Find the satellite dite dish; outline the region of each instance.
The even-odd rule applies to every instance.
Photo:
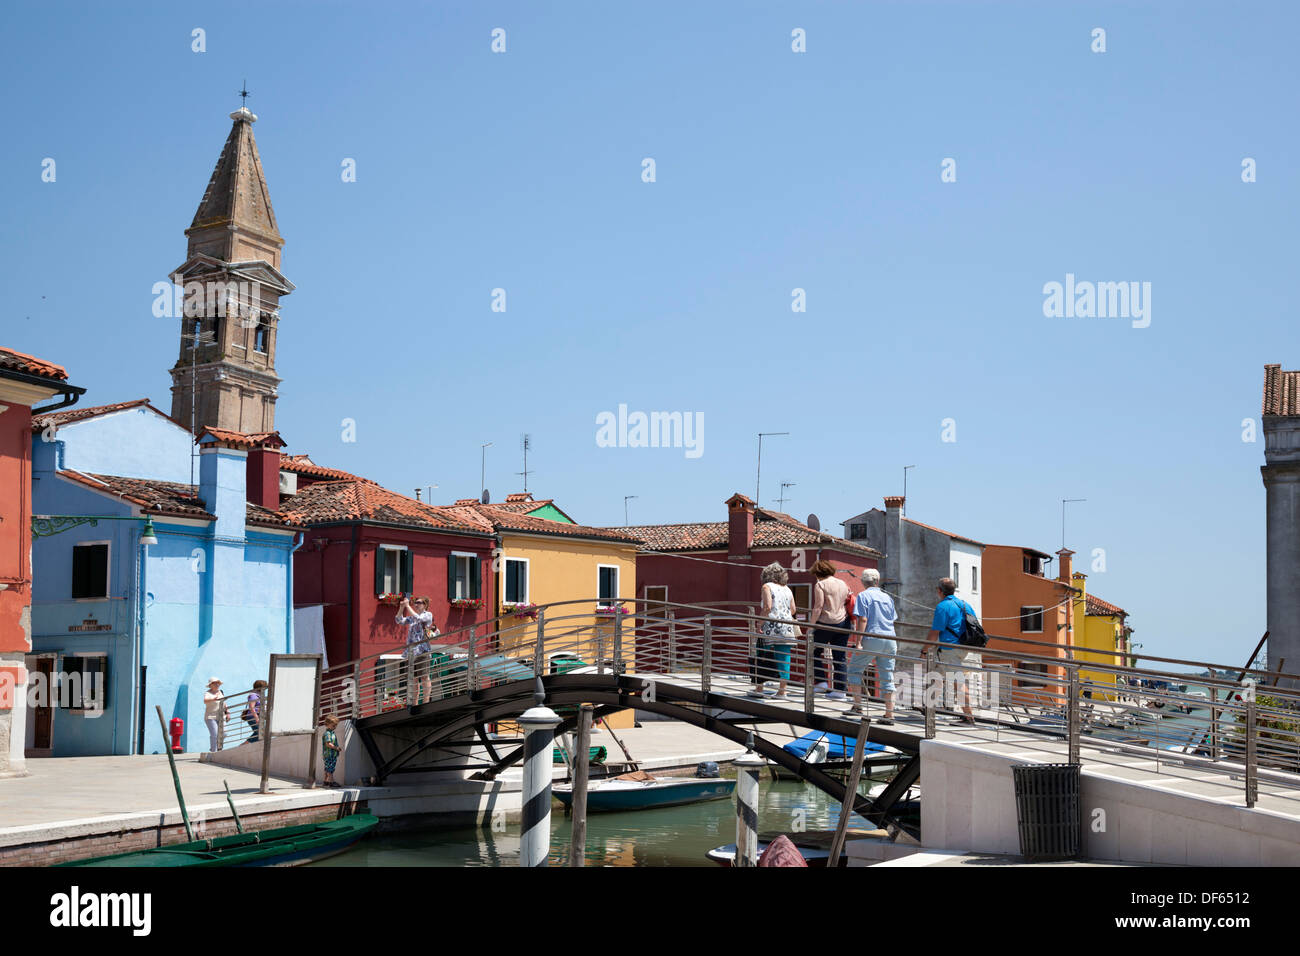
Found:
[[[484,489],[481,496],[481,503],[485,505],[490,504],[490,494],[488,490]]]
[[[820,521],[818,517],[814,512],[808,515],[806,522],[806,525],[816,531],[821,531],[821,526]]]

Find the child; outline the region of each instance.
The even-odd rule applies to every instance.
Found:
[[[324,770],[324,787],[335,787],[339,785],[333,780],[333,775],[341,748],[339,747],[335,730],[339,722],[337,717],[331,715],[324,718],[323,722],[326,728],[322,738]]]

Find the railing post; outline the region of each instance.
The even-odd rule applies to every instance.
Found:
[[[415,654],[408,648],[405,666],[406,678],[406,699],[408,708],[415,706],[417,701],[416,698],[418,693],[415,678]]]
[[[1078,664],[1068,664],[1067,734],[1069,763],[1078,763],[1080,758],[1080,685]]]
[[[935,649],[931,646],[925,646],[924,653],[925,670],[922,691],[924,718],[924,735],[926,739],[933,739],[936,735],[935,702],[935,685],[938,684],[938,691],[940,695],[944,694],[946,689],[944,680],[935,681]]]
[[[804,650],[803,683],[805,713],[815,713],[814,667],[815,657],[815,642],[811,626],[806,631],[804,636],[805,644]]]
[[[545,641],[544,637],[545,623],[545,609],[539,609],[536,621],[536,636],[534,654],[534,671],[536,676],[540,677],[544,674],[545,651]]]
[[[353,662],[352,667],[352,677],[351,675],[353,696],[352,707],[352,720],[356,721],[360,716],[361,678],[361,668],[360,661],[358,660]]]
[[[477,642],[476,625],[471,625],[467,650],[467,693],[473,693],[477,688],[476,682],[477,660]]]
[[[1249,809],[1254,807],[1258,796],[1257,757],[1256,703],[1253,698],[1247,702],[1246,711],[1245,744],[1246,753],[1245,758],[1245,789],[1246,805]]]
[[[604,632],[598,619],[594,628],[596,636],[596,653],[597,673],[603,675],[605,671],[604,664],[605,657],[604,646]]]
[[[712,662],[712,620],[711,615],[705,615],[703,629],[703,639],[701,657],[701,691],[706,694],[710,692],[711,686],[710,674]]]
[[[1210,712],[1211,721],[1209,737],[1210,747],[1210,755],[1211,759],[1217,761],[1220,755],[1219,750],[1219,733],[1218,733],[1220,714],[1220,709],[1216,706],[1212,706]]]
[[[625,667],[622,654],[622,613],[616,609],[613,616],[614,624],[613,646],[614,672],[615,676],[620,676],[624,673]],[[620,605],[615,605],[617,609]]]
[[[668,616],[668,641],[670,662],[669,667],[670,672],[675,671],[677,666],[677,644],[676,629],[675,610],[670,610],[667,612]]]

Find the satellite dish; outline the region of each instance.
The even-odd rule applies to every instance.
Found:
[[[814,512],[808,515],[806,522],[806,525],[816,531],[821,531],[821,526],[820,521],[818,517]]]
[[[481,503],[485,505],[490,503],[490,494],[488,490],[484,489],[481,496]]]

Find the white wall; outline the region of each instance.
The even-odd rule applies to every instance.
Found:
[[[982,565],[982,546],[954,539],[950,541],[950,553],[949,568],[956,563],[959,568],[959,586],[957,594],[971,606],[982,621],[982,597],[985,587]],[[971,590],[975,572],[978,572],[978,590]]]

